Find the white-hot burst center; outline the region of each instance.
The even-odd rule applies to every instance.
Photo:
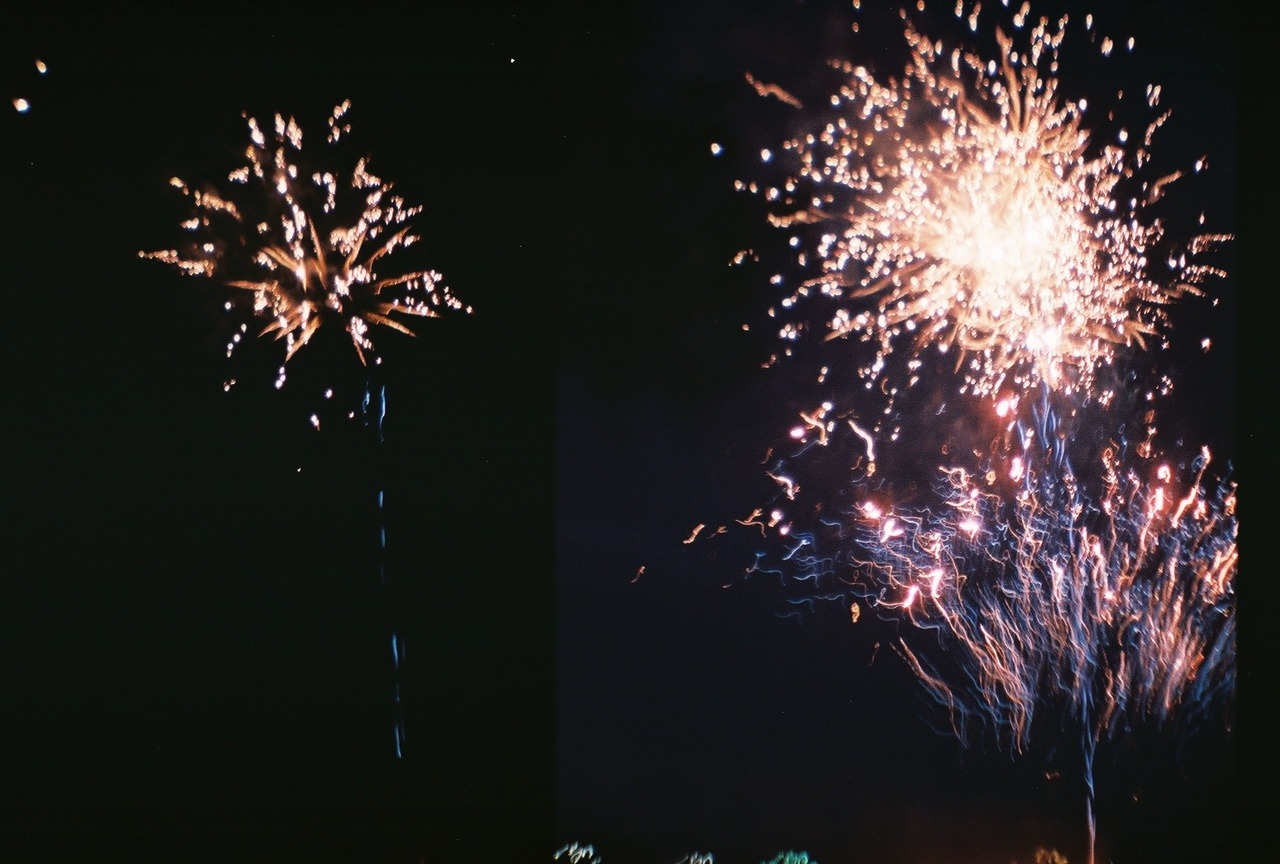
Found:
[[[1024,164],[968,164],[954,183],[941,188],[927,252],[951,278],[953,290],[935,297],[935,302],[946,304],[969,332],[960,335],[979,343],[990,337],[1034,356],[1042,374],[1053,378],[1057,359],[1087,348],[1082,345],[1064,344],[1064,332],[1080,333],[1090,318],[1088,274],[1094,267],[1090,230],[1079,212],[1058,199],[1063,182],[1046,169],[1030,170]]]

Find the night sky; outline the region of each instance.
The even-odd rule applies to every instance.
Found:
[[[0,592],[0,861],[544,862],[568,841],[591,843],[614,864],[670,864],[695,851],[745,864],[794,848],[826,864],[1007,862],[1047,845],[1083,861],[1083,810],[1076,778],[1045,779],[1046,764],[964,749],[931,730],[907,667],[874,646],[893,626],[852,627],[841,606],[790,618],[777,580],[741,578],[763,541],[744,532],[684,545],[693,526],[739,519],[773,493],[761,460],[813,398],[804,364],[760,367],[776,346],[761,313],[775,299],[766,268],[726,266],[740,248],[780,249],[761,202],[731,188],[759,168],[758,152],[799,130],[804,115],[752,91],[743,72],[819,99],[833,79],[824,62],[850,52],[851,4],[773,0],[523,5],[487,2],[352,6],[343,12],[178,3],[153,12],[0,10],[3,344],[3,557]],[[416,337],[380,336],[389,406],[383,448],[340,407],[355,409],[363,373],[349,343],[329,333],[291,360],[288,384],[273,389],[280,345],[252,342],[229,365],[220,291],[136,254],[174,245],[185,209],[169,178],[216,181],[239,165],[247,134],[242,115],[294,114],[315,144],[331,108],[350,98],[351,145],[421,213],[405,266],[435,269],[476,313],[420,322]],[[1221,300],[1176,310],[1168,432],[1238,466],[1245,503],[1266,442],[1237,430],[1237,413],[1265,429],[1275,346],[1235,320],[1265,311],[1259,249],[1272,241],[1239,216],[1256,211],[1257,132],[1236,131],[1250,91],[1235,3],[1125,3],[1093,10],[1103,31],[1137,37],[1137,52],[1062,69],[1065,92],[1100,99],[1157,81],[1173,114],[1154,149],[1174,168],[1208,154],[1210,171],[1187,182],[1179,214],[1207,212],[1213,228],[1242,238],[1218,258],[1234,275],[1210,286]],[[1147,737],[1114,747],[1098,770],[1100,837],[1116,862],[1231,862],[1267,798],[1253,792],[1275,752],[1266,732],[1269,587],[1242,589],[1239,735],[1211,725],[1190,739]],[[393,757],[390,627],[405,636],[406,756]],[[389,589],[377,584],[375,493],[385,490]],[[1043,3],[1032,12],[1084,14],[1083,6]],[[867,0],[863,21],[888,19]]]

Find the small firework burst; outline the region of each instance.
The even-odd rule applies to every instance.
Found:
[[[860,371],[868,383],[885,376],[890,352],[903,346],[914,361],[930,349],[953,355],[965,389],[980,395],[1041,385],[1089,399],[1099,369],[1113,364],[1121,345],[1143,346],[1166,322],[1165,305],[1222,272],[1195,257],[1229,237],[1204,234],[1170,252],[1162,222],[1149,210],[1179,173],[1143,182],[1152,138],[1169,113],[1158,115],[1135,143],[1122,129],[1114,141],[1102,142],[1085,126],[1086,100],[1066,101],[1058,93],[1058,56],[1066,25],[1065,17],[1052,25],[1044,18],[1030,30],[1027,49],[1016,49],[1010,36],[997,29],[998,58],[987,58],[925,37],[908,21],[905,31],[911,59],[901,78],[878,79],[863,65],[837,64],[848,80],[831,102],[838,114],[823,127],[786,143],[799,168],[778,187],[761,190],[787,209],[770,217],[777,227],[814,226],[810,241],[800,245],[799,263],[820,269],[781,303],[788,310],[812,294],[829,300],[836,309],[820,323],[830,339],[851,335],[876,345],[876,360]],[[781,337],[790,341],[812,324],[804,320],[784,324]],[[1148,89],[1148,105],[1158,104],[1159,87]]]
[[[298,165],[304,135],[294,119],[277,114],[269,137],[254,118],[246,115],[251,141],[245,152],[248,163],[228,174],[228,190],[196,189],[176,177],[170,183],[191,201],[193,213],[182,225],[193,237],[183,248],[139,254],[177,267],[183,274],[212,278],[241,293],[248,302],[229,301],[226,309],[246,308],[263,323],[261,333],[286,341],[285,363],[327,322],[344,328],[363,364],[377,359],[372,333],[375,325],[414,335],[398,316],[435,317],[445,310],[471,311],[452,295],[439,273],[427,270],[382,277],[377,270],[391,254],[418,241],[408,223],[422,208],[408,206],[389,183],[368,171],[367,159],[361,158],[347,177],[328,171],[303,172]],[[351,103],[343,102],[329,116],[327,143],[335,146],[351,128],[344,121]],[[229,357],[250,325],[243,323],[227,345]]]

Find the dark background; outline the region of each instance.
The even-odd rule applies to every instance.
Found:
[[[547,325],[569,265],[560,256],[567,213],[555,203],[569,162],[560,152],[568,102],[561,89],[566,10],[527,13],[513,5],[346,8],[170,4],[149,11],[6,7],[0,22],[5,73],[4,156],[4,455],[0,787],[0,858],[6,861],[412,861],[541,860],[552,853],[552,458],[554,343]],[[403,266],[438,269],[476,314],[422,322],[415,339],[380,339],[389,396],[384,449],[331,406],[319,434],[308,423],[325,385],[355,409],[360,363],[340,337],[323,340],[295,358],[286,387],[272,389],[281,346],[263,341],[228,365],[221,291],[136,254],[179,243],[185,203],[167,184],[170,176],[217,183],[242,162],[248,110],[269,130],[273,111],[294,114],[309,134],[302,152],[323,159],[324,118],[343,98],[352,100],[350,143],[422,213],[414,222],[424,241],[399,255]],[[393,758],[390,626],[398,623],[405,640],[406,757]],[[374,494],[385,476],[390,595],[377,585]],[[17,94],[33,103],[26,116],[6,105]]]
[[[608,861],[656,864],[698,851],[745,863],[804,848],[820,861],[1005,861],[1049,844],[1082,861],[1079,789],[1043,779],[1042,767],[969,752],[926,728],[907,672],[832,610],[784,620],[777,586],[739,578],[757,545],[745,534],[685,547],[692,525],[743,516],[771,487],[759,462],[809,400],[786,367],[759,369],[775,345],[757,322],[772,299],[765,270],[725,266],[738,249],[779,244],[759,202],[731,191],[801,118],[746,86],[742,72],[815,94],[831,79],[822,62],[850,50],[848,3],[730,2],[367,5],[341,10],[226,5],[83,13],[52,5],[0,12],[4,100],[25,95],[33,109],[0,114],[3,231],[4,552],[0,588],[0,856],[7,861],[545,861],[563,842],[592,842]],[[361,370],[339,337],[299,353],[283,391],[272,390],[278,345],[247,345],[229,394],[219,292],[135,254],[175,243],[183,204],[167,179],[214,180],[238,164],[247,135],[241,115],[294,114],[315,140],[331,107],[351,98],[352,141],[422,214],[408,265],[437,269],[476,314],[422,322],[416,339],[381,337],[390,405],[381,452],[357,424],[327,417],[319,434],[307,422],[327,381],[353,399]],[[1235,446],[1236,357],[1271,357],[1270,343],[1235,345],[1235,302],[1267,278],[1236,219],[1237,156],[1262,136],[1237,135],[1242,55],[1235,4],[1173,4],[1095,9],[1102,31],[1138,37],[1134,56],[1084,64],[1067,92],[1105,99],[1118,87],[1160,82],[1174,115],[1155,149],[1176,168],[1208,153],[1211,170],[1184,191],[1216,229],[1243,234],[1219,307],[1189,306],[1175,332],[1213,335],[1215,350],[1172,352],[1178,385],[1168,422],[1244,467],[1255,451]],[[1262,775],[1251,755],[1235,780],[1233,752],[1264,753],[1265,678],[1251,677],[1245,653],[1237,744],[1210,730],[1188,742],[1140,741],[1099,769],[1101,825],[1118,861],[1219,861],[1246,831],[1235,814],[1266,799],[1233,793]],[[406,758],[392,755],[390,624],[405,634]],[[385,487],[390,592],[377,586],[373,495]]]

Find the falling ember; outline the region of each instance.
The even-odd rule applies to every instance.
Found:
[[[1112,364],[1121,346],[1142,346],[1167,323],[1164,305],[1223,272],[1190,259],[1231,238],[1201,234],[1168,259],[1168,273],[1153,272],[1166,228],[1148,211],[1179,173],[1144,182],[1137,172],[1148,161],[1151,138],[1169,115],[1153,120],[1138,146],[1102,141],[1085,125],[1085,101],[1066,101],[1058,95],[1058,55],[1066,18],[1052,26],[1042,18],[1022,50],[998,29],[999,59],[951,49],[905,25],[912,60],[902,76],[880,80],[863,66],[840,64],[848,79],[832,102],[844,109],[839,119],[785,144],[798,168],[784,183],[786,211],[770,218],[780,228],[813,225],[815,233],[798,260],[821,269],[781,303],[782,309],[819,296],[837,307],[826,319],[827,339],[853,335],[878,347],[876,362],[861,371],[868,382],[884,374],[888,354],[904,347],[914,359],[930,349],[955,357],[956,369],[978,396],[1039,385],[1091,399],[1098,370]],[[806,324],[788,324],[782,329],[789,340]]]
[[[904,532],[897,520],[893,518],[887,518],[884,522],[881,528],[880,535],[882,543],[901,536]]]
[[[20,113],[26,113],[30,108],[30,103],[24,98],[19,97],[14,99],[13,102],[14,108]]]
[[[1204,482],[1208,451],[1195,461],[1195,475],[1176,507],[1148,506],[1164,494],[1111,461],[1103,466],[1107,487],[1098,501],[1085,494],[1075,477],[1058,469],[1047,450],[1027,466],[1023,492],[1010,501],[979,492],[967,471],[950,470],[943,492],[947,507],[937,514],[922,510],[896,521],[894,532],[863,524],[857,544],[867,583],[866,600],[874,606],[903,613],[930,636],[916,648],[908,636],[896,646],[930,696],[949,712],[954,732],[963,741],[991,737],[1016,754],[1027,751],[1040,715],[1052,711],[1063,733],[1079,734],[1088,795],[1090,846],[1093,842],[1093,766],[1098,745],[1146,721],[1165,727],[1196,724],[1231,700],[1235,681],[1235,577],[1238,560],[1234,484],[1212,488]],[[972,531],[966,524],[980,515],[992,530]],[[940,639],[945,654],[937,664],[928,650]],[[941,578],[951,571],[960,579]]]
[[[875,441],[870,432],[857,425],[854,421],[850,420],[849,424],[852,429],[866,444],[866,451],[869,462],[869,472],[874,474],[875,454]]]
[[[451,294],[436,271],[418,271],[383,277],[375,271],[391,254],[418,241],[408,223],[422,208],[407,206],[390,184],[369,172],[366,159],[360,159],[346,178],[329,171],[306,172],[297,164],[304,135],[295,120],[276,114],[270,136],[246,114],[251,142],[244,152],[248,163],[228,175],[226,191],[192,187],[176,177],[170,183],[192,202],[192,216],[181,224],[192,236],[184,248],[139,254],[176,267],[184,275],[211,277],[243,294],[243,308],[263,323],[260,333],[286,341],[286,363],[327,321],[346,330],[362,363],[378,362],[372,336],[375,325],[414,335],[397,316],[436,317],[444,310],[470,311]],[[344,102],[329,116],[327,143],[335,146],[350,127],[343,122],[350,103]],[[282,366],[277,387],[285,380]]]
[[[904,599],[900,605],[905,609],[909,609],[912,605],[919,593],[919,587],[912,585],[908,587],[906,595]]]
[[[745,73],[745,79],[756,91],[760,95],[764,97],[773,97],[795,108],[803,108],[802,103],[792,95],[775,84],[767,84],[759,81],[749,73]]]

